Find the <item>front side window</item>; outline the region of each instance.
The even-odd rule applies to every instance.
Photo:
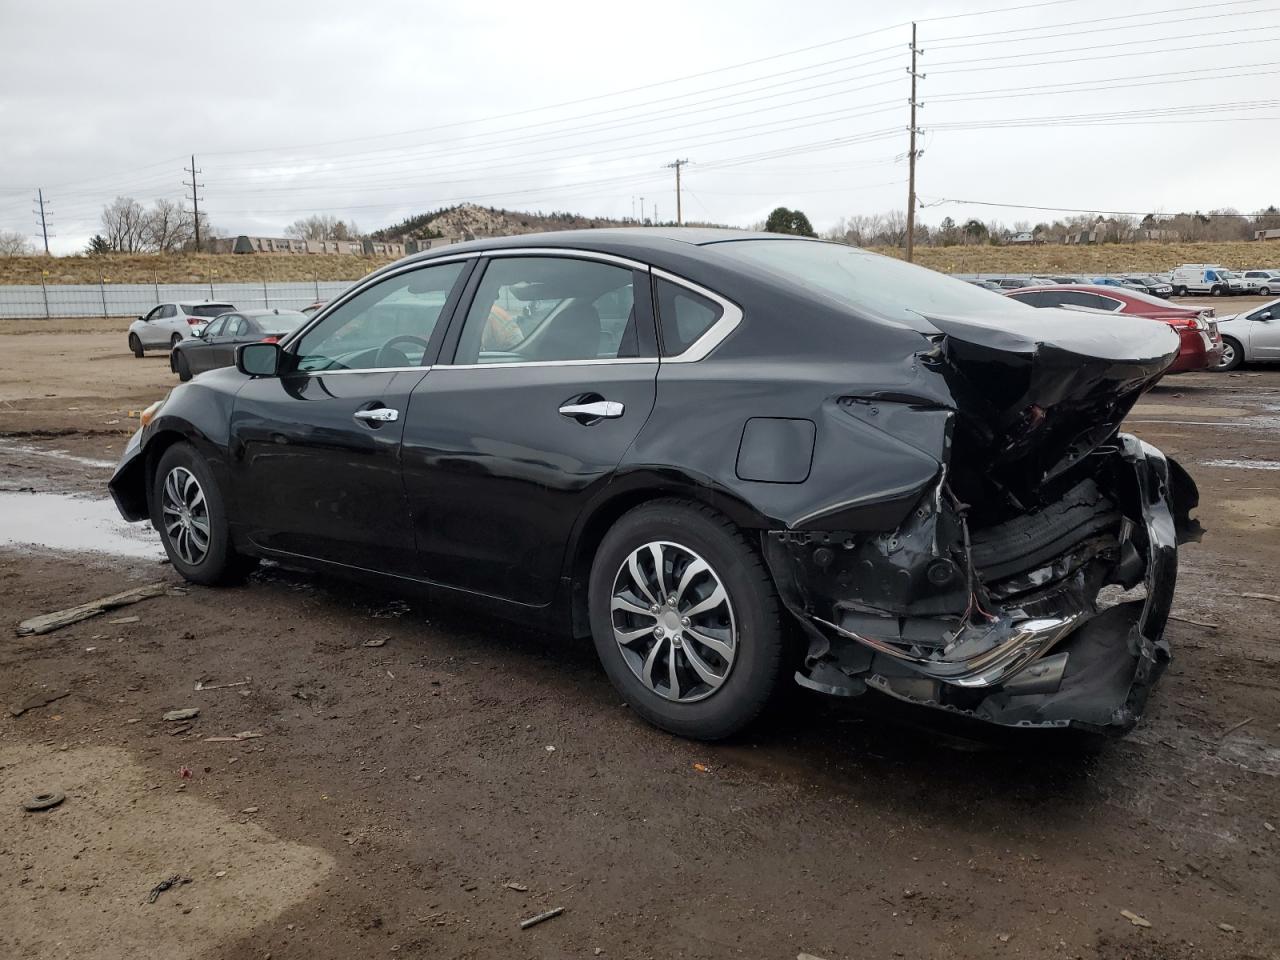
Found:
[[[304,371],[352,370],[412,366],[421,364],[450,294],[464,268],[464,262],[451,262],[400,273],[369,286],[336,308],[302,336],[293,347],[297,369]]]
[[[724,310],[719,304],[684,287],[659,277],[654,284],[659,317],[664,356],[675,356],[684,352],[719,320]]]
[[[247,329],[247,323],[244,317],[237,315],[232,315],[227,319],[226,332],[228,336],[234,337],[243,335]]]
[[[613,359],[638,356],[637,322],[635,313],[633,272],[627,268],[590,260],[559,257],[505,257],[493,259],[486,268],[465,320],[455,357],[455,364],[494,364]]]
[[[228,318],[224,316],[211,321],[205,328],[202,336],[206,339],[211,339],[220,336]]]

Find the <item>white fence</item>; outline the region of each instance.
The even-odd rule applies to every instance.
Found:
[[[353,281],[316,281],[294,282],[263,281],[234,283],[152,284],[18,285],[0,285],[0,318],[99,317],[141,316],[159,303],[213,300],[232,303],[239,309],[272,308],[300,309],[317,300],[330,299],[347,289]]]

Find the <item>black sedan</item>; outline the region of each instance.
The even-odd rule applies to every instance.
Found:
[[[234,367],[205,374],[149,408],[109,484],[123,517],[158,528],[175,569],[196,584],[235,582],[259,557],[380,580],[396,589],[479,606],[524,624],[592,638],[608,676],[637,713],[663,728],[695,738],[724,738],[750,722],[788,679],[825,694],[887,696],[1004,725],[1121,733],[1134,726],[1171,653],[1163,635],[1173,596],[1178,544],[1195,535],[1196,486],[1174,461],[1118,428],[1126,413],[1176,357],[1179,339],[1167,326],[1142,319],[1034,309],[931,271],[839,244],[764,234],[694,229],[584,231],[477,241],[413,256],[367,276],[281,342],[240,345]],[[1142,585],[1144,596],[1098,609],[1102,587]]]
[[[266,340],[279,340],[298,329],[308,318],[303,312],[277,309],[263,309],[223,313],[213,319],[193,336],[174,345],[170,355],[171,370],[184,382],[189,380],[196,374],[215,368],[232,366],[235,361],[235,350],[240,344]]]

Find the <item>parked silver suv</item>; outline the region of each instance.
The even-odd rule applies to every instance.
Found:
[[[142,357],[146,349],[162,349],[169,350],[180,341],[194,335],[194,331],[216,316],[237,309],[229,302],[199,301],[195,302],[172,302],[159,304],[146,314],[137,318],[128,329],[128,346],[135,357]]]

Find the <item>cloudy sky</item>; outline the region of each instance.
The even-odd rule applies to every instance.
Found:
[[[747,226],[779,204],[802,208],[821,230],[845,216],[905,209],[910,19],[919,20],[922,219],[1045,220],[1055,212],[972,203],[1130,211],[1263,207],[1280,201],[1280,0],[1135,0],[1129,5],[1103,0],[914,0],[882,5],[841,0],[653,0],[641,6],[578,2],[409,3],[221,0],[218,4],[0,0],[0,230],[35,231],[31,198],[43,186],[52,214],[55,253],[81,250],[113,196],[182,198],[183,167],[195,153],[205,210],[223,232],[278,234],[288,222],[315,211],[353,219],[366,230],[454,202],[614,216],[675,214],[673,159],[684,159],[685,218]]]

